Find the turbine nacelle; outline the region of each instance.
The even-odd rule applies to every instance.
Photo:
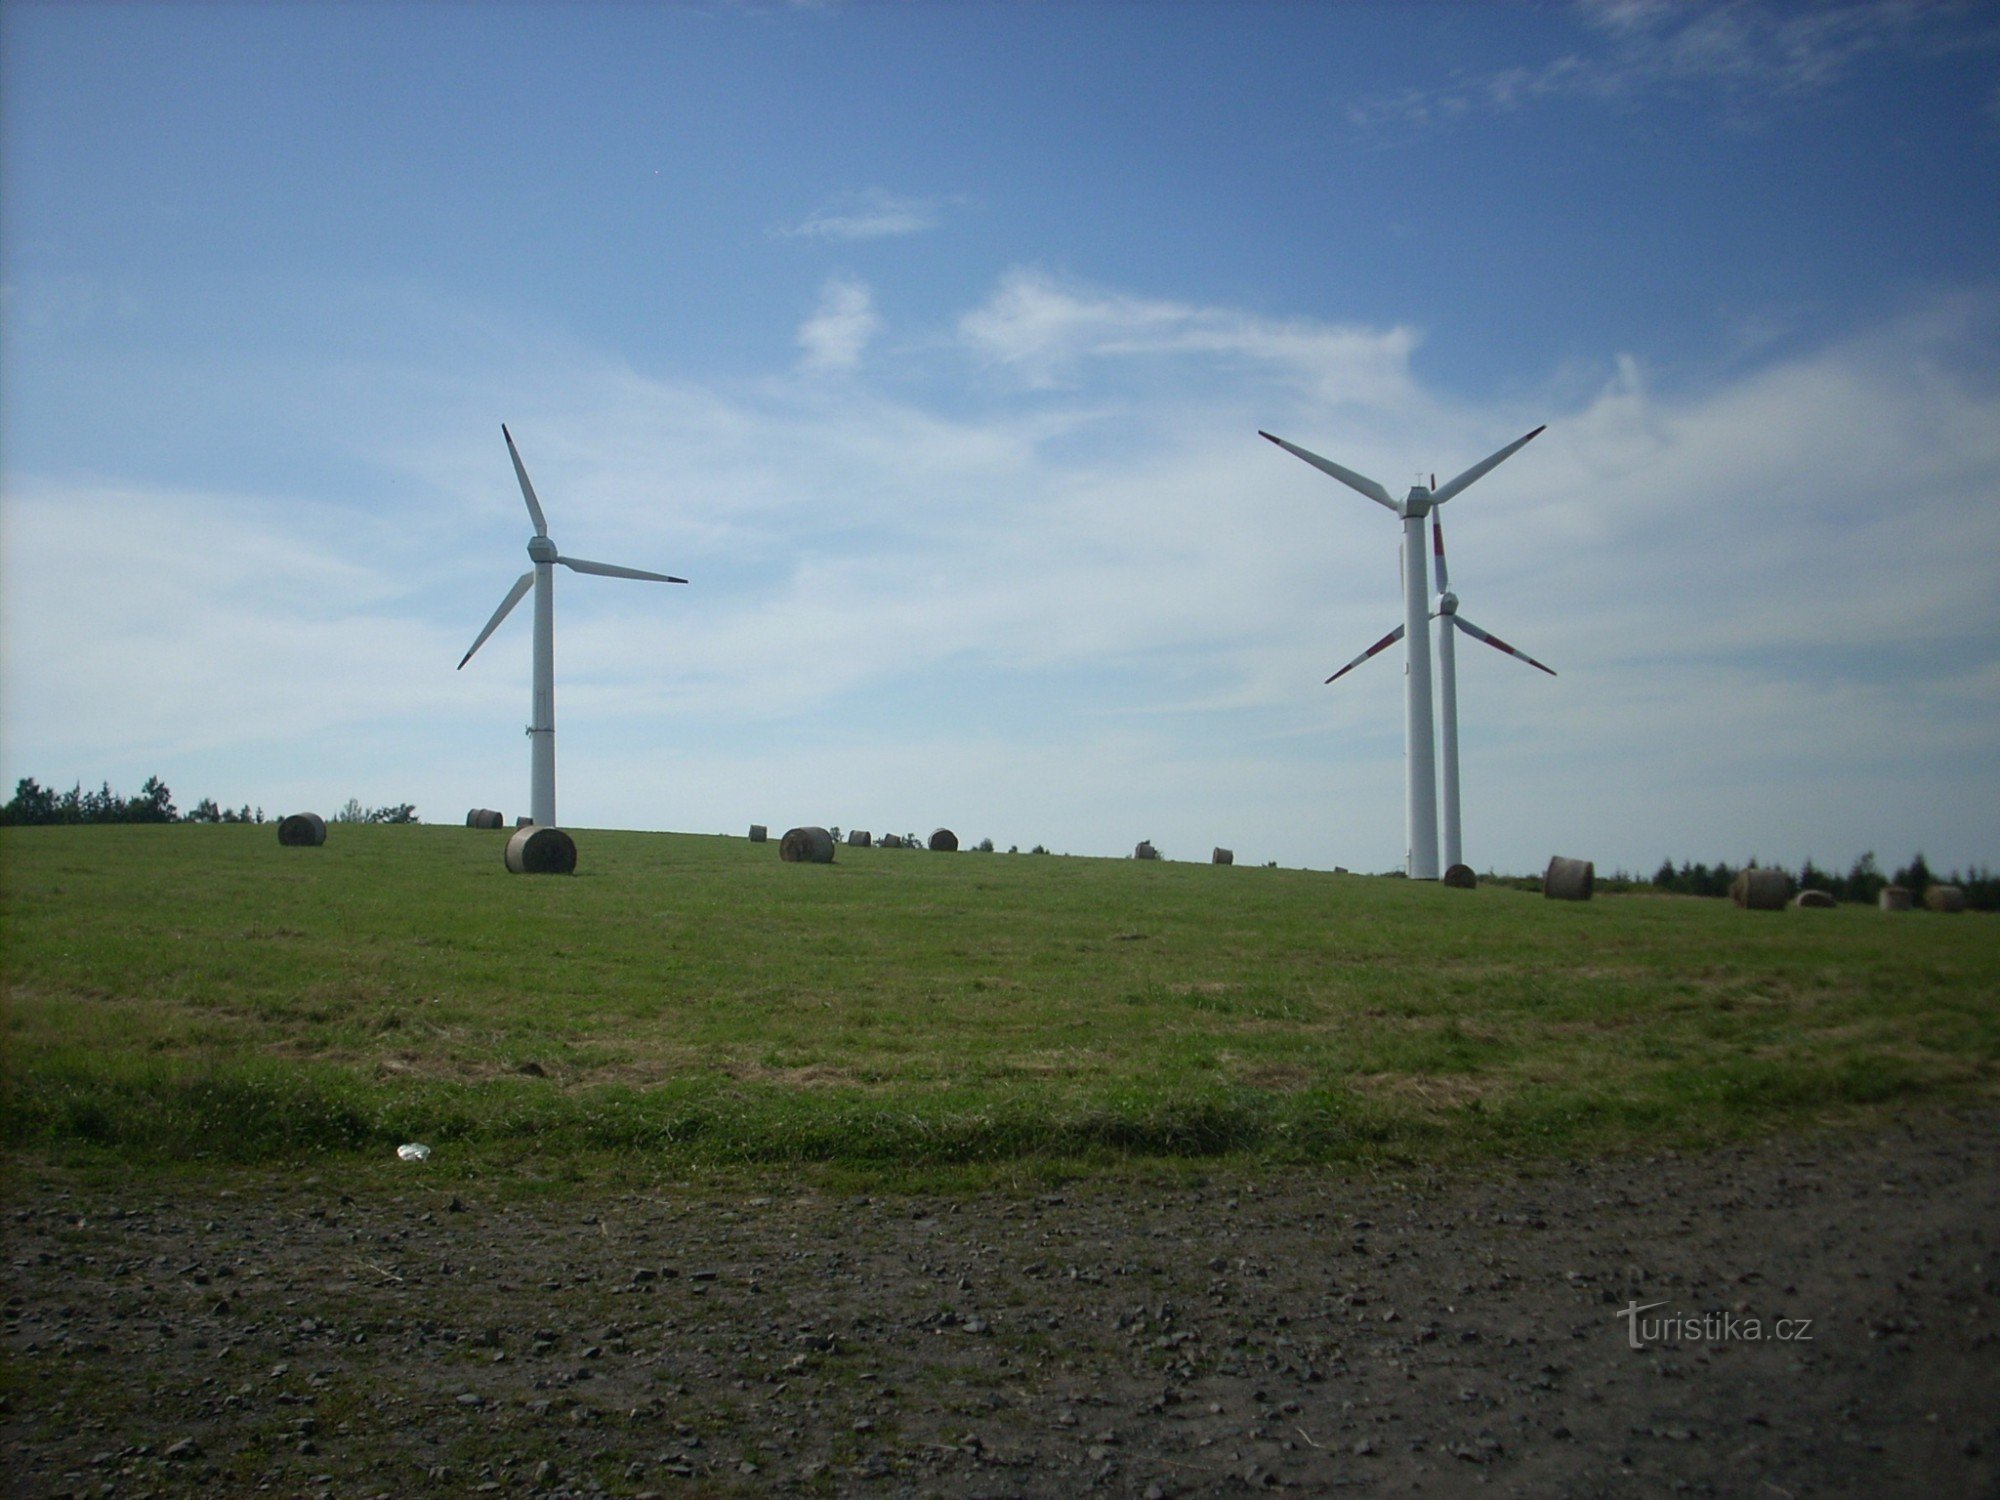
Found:
[[[1436,616],[1442,616],[1454,615],[1458,609],[1459,601],[1455,593],[1448,590],[1440,595],[1437,602]]]
[[[527,545],[527,551],[533,561],[538,564],[553,564],[559,560],[558,550],[552,540],[545,535],[538,535],[531,538]]]

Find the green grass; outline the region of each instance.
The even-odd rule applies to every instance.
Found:
[[[6,1039],[0,1123],[14,1146],[86,1148],[137,1164],[207,1159],[282,1162],[424,1141],[458,1161],[625,1159],[663,1168],[820,1163],[866,1171],[1224,1156],[1279,1161],[1598,1150],[1662,1138],[1707,1139],[1898,1102],[1991,1096],[2000,1068],[2000,926],[1991,917],[1839,911],[1746,913],[1718,901],[1630,896],[1569,905],[1502,888],[1466,892],[1367,877],[1170,863],[845,849],[831,867],[782,865],[772,845],[710,837],[584,831],[575,878],[510,877],[501,866],[501,835],[448,827],[334,826],[323,849],[282,849],[269,826],[178,826],[0,829]]]

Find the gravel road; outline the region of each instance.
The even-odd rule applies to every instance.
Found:
[[[18,1159],[7,1174],[0,1455],[11,1496],[814,1494],[958,1497],[1302,1493],[1801,1496],[2000,1496],[2000,1113],[1973,1110],[1735,1149],[1469,1173],[1328,1171],[1161,1186],[1080,1183],[1044,1194],[851,1198],[782,1190],[495,1199],[416,1164],[354,1181],[225,1176],[120,1189]]]

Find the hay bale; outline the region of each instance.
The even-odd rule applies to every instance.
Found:
[[[1219,865],[1233,865],[1233,851],[1219,846],[1213,849],[1212,858],[1212,864]]]
[[[278,822],[277,832],[280,845],[288,847],[316,847],[325,844],[326,826],[324,819],[315,813],[305,812],[286,816]]]
[[[1477,881],[1474,871],[1467,864],[1459,863],[1450,866],[1443,873],[1442,884],[1448,887],[1459,889],[1476,889]]]
[[[1902,912],[1912,910],[1914,902],[1913,893],[1906,888],[1891,885],[1884,888],[1878,895],[1878,907],[1882,912]]]
[[[1790,902],[1794,909],[1832,909],[1838,906],[1836,898],[1827,892],[1814,889],[1804,889]]]
[[[850,846],[857,847],[870,847],[872,842],[871,832],[855,829],[849,831],[847,841]]]
[[[1158,860],[1160,857],[1157,850],[1147,841],[1142,841],[1136,846],[1133,858],[1139,860]]]
[[[520,828],[534,826],[533,817],[529,815],[517,816],[515,827]]]
[[[1944,913],[1963,913],[1967,907],[1962,887],[1946,884],[1932,884],[1924,892],[1924,904],[1930,911]]]
[[[511,873],[546,874],[572,874],[577,864],[576,846],[570,836],[560,828],[530,824],[518,829],[508,840],[504,853],[505,866]]]
[[[475,808],[467,812],[466,827],[484,830],[499,830],[505,826],[504,816],[499,810]]]
[[[1792,880],[1783,869],[1749,868],[1738,872],[1731,882],[1730,896],[1735,905],[1746,910],[1783,910],[1792,894]]]
[[[786,862],[832,863],[835,855],[834,841],[826,827],[808,826],[789,829],[781,838],[779,851],[781,859]]]
[[[1543,885],[1545,898],[1556,900],[1587,901],[1591,898],[1594,886],[1594,862],[1557,856],[1551,859],[1545,872]]]
[[[768,830],[766,825],[752,824],[749,830],[749,841],[756,843],[766,842],[768,838]]]
[[[959,848],[959,841],[955,833],[946,827],[934,830],[928,841],[928,849],[937,852],[956,852]]]
[[[895,849],[905,847],[905,840],[898,834],[885,834],[879,841],[879,846],[886,849]]]

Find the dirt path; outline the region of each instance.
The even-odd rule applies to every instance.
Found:
[[[1173,1188],[1081,1187],[1028,1198],[641,1197],[493,1205],[410,1174],[345,1196],[336,1184],[108,1192],[17,1163],[6,1194],[1,1454],[10,1495],[508,1495],[765,1493],[976,1496],[1201,1495],[1266,1490],[1574,1495],[2000,1495],[2000,1114],[1981,1113],[1718,1153],[1563,1166],[1505,1179],[1311,1177]]]

